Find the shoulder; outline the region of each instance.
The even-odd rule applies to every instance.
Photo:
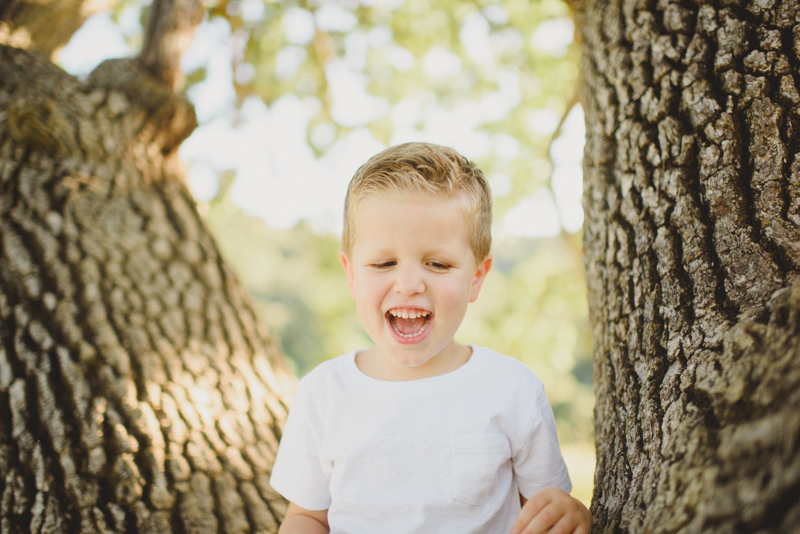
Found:
[[[475,385],[499,402],[504,399],[514,405],[527,406],[536,406],[536,412],[545,408],[549,409],[549,402],[546,395],[544,384],[528,365],[513,357],[501,354],[488,348],[473,346],[474,353],[479,357],[481,364],[477,372],[472,374],[479,383]]]
[[[300,383],[309,382],[313,382],[319,380],[323,380],[336,372],[341,366],[345,364],[348,357],[352,358],[353,354],[351,353],[346,353],[320,363],[300,379]]]
[[[472,345],[473,353],[479,358],[481,366],[479,375],[491,377],[494,380],[500,380],[507,385],[517,385],[528,388],[532,387],[538,390],[543,390],[543,383],[528,366],[519,360],[510,356],[504,355],[488,348]]]
[[[295,402],[300,399],[312,397],[323,396],[330,393],[334,389],[346,387],[348,379],[348,365],[352,364],[355,353],[347,353],[321,363],[305,375],[299,380],[295,397]]]
[[[480,413],[491,413],[490,419],[499,425],[498,429],[508,437],[514,455],[528,442],[530,437],[541,424],[553,416],[544,389],[543,383],[526,364],[512,357],[500,354],[495,351],[481,347],[472,347],[478,359],[479,367],[472,374],[475,381],[468,389],[471,395],[477,398],[477,402],[483,402]]]

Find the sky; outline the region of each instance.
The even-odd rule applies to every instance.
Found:
[[[339,123],[354,128],[347,136],[333,143],[319,159],[305,140],[307,124],[316,111],[317,101],[288,95],[267,106],[257,97],[250,97],[236,110],[233,77],[253,75],[245,71],[232,72],[232,59],[236,38],[223,18],[204,22],[197,28],[192,46],[183,57],[182,66],[186,72],[205,64],[208,77],[188,91],[201,124],[181,146],[179,153],[187,167],[190,186],[197,201],[203,203],[213,198],[217,191],[219,174],[229,169],[237,172],[231,195],[234,203],[274,228],[289,228],[304,218],[315,231],[340,234],[345,191],[354,171],[368,158],[385,148],[365,126],[373,117],[386,113],[386,102],[366,92],[367,81],[346,67],[349,58],[331,61],[325,69],[333,97],[332,115]],[[551,189],[538,189],[523,199],[496,222],[493,231],[497,239],[507,235],[539,237],[556,235],[562,227],[571,233],[577,231],[583,222],[581,161],[585,135],[582,109],[578,105],[570,114],[550,150],[553,167]],[[469,159],[477,159],[490,150],[512,156],[519,148],[510,136],[491,139],[477,128],[486,118],[511,112],[519,99],[519,86],[512,74],[500,78],[499,90],[483,99],[452,110],[430,106],[424,109],[407,100],[389,110],[396,129],[390,145],[411,141],[426,141],[454,147]],[[138,8],[122,12],[117,25],[112,20],[110,10],[93,15],[58,55],[58,63],[69,73],[84,77],[104,59],[134,55],[125,38],[141,31]],[[565,47],[571,42],[572,22],[558,19],[538,31],[533,37],[543,47]],[[443,49],[430,52],[422,65],[427,72],[446,74],[460,68],[458,57]],[[310,38],[314,23],[299,9],[288,20],[285,29],[289,41],[301,45]],[[534,118],[540,133],[549,134],[556,130],[560,118],[544,111]],[[470,53],[481,55],[481,24],[464,24],[464,42],[478,43]],[[508,176],[488,176],[493,192],[501,195],[511,186]],[[332,11],[316,23],[345,26],[353,22]],[[261,1],[242,2],[243,17],[259,18]],[[291,70],[296,61],[289,46],[279,59],[277,68]],[[313,131],[311,137],[323,144],[332,133],[323,128]],[[426,113],[424,131],[413,128],[419,113]],[[408,57],[397,57],[398,62],[409,61]],[[368,38],[381,39],[378,33]]]

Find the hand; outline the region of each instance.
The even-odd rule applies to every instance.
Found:
[[[536,494],[526,501],[521,497],[523,501],[523,507],[514,525],[511,530],[511,534],[585,534],[589,534],[592,523],[592,516],[588,509],[579,501],[560,489],[550,487]]]
[[[328,534],[330,530],[327,518],[328,510],[323,510],[317,511],[305,509],[294,503],[290,502],[283,521],[280,526],[278,534]]]

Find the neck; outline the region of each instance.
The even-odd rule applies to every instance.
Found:
[[[355,359],[358,369],[366,375],[379,380],[390,381],[410,381],[442,375],[454,371],[468,362],[472,354],[472,348],[457,343],[453,340],[445,348],[422,365],[416,366],[398,366],[387,357],[375,346],[357,354]]]

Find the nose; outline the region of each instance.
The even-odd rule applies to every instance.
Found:
[[[395,291],[403,295],[413,295],[425,292],[425,286],[421,270],[413,266],[409,265],[407,266],[402,266],[396,270],[396,277],[394,287]]]

